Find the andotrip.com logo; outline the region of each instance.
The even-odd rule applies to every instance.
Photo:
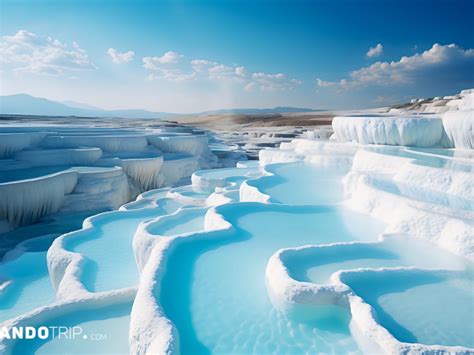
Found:
[[[107,334],[98,333],[86,334],[83,331],[82,327],[78,326],[69,327],[65,326],[41,326],[37,327],[29,326],[18,326],[8,327],[4,326],[0,328],[0,340],[7,339],[39,339],[44,340],[56,338],[58,339],[73,340],[78,340],[80,339],[85,340],[100,341],[107,340]]]

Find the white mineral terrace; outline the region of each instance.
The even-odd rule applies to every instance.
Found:
[[[14,227],[36,222],[42,217],[49,214],[64,211],[76,211],[96,209],[115,209],[134,198],[141,192],[178,183],[182,179],[190,177],[194,170],[218,166],[217,158],[208,147],[208,138],[206,134],[183,133],[177,136],[175,131],[167,133],[166,129],[143,131],[97,129],[93,130],[74,128],[67,129],[50,127],[38,128],[37,132],[29,129],[9,127],[0,128],[0,169],[0,219]]]
[[[473,112],[469,102],[473,93],[467,91],[442,114],[398,113],[336,117],[333,123],[334,135],[329,139],[328,128],[259,151],[259,161],[243,161],[229,168],[233,146],[223,164],[208,147],[208,134],[185,129],[140,131],[61,128],[0,129],[0,226],[10,240],[26,230],[39,237],[24,241],[5,254],[0,266],[0,326],[80,325],[84,331],[108,334],[104,342],[71,341],[55,338],[41,340],[1,339],[0,352],[7,354],[56,353],[202,354],[207,353],[373,353],[474,354],[474,187]],[[72,213],[96,209],[116,209],[85,218],[81,229],[58,236],[56,232]],[[220,153],[225,151],[223,144],[214,142]]]

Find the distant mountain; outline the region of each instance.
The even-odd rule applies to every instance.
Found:
[[[42,98],[35,97],[25,94],[14,94],[16,95],[0,96],[0,114],[38,115],[53,116],[70,116],[93,117],[112,117],[135,118],[160,118],[171,117],[173,114],[161,112],[155,112],[139,109],[115,110],[106,110],[84,104],[71,101],[66,101],[62,103]]]
[[[85,115],[85,110],[71,107],[64,104],[48,100],[47,99],[34,97],[26,94],[15,94],[17,95],[1,96],[0,99],[0,113],[5,114],[41,115],[53,115],[58,116],[81,115]]]
[[[62,101],[61,103],[74,108],[78,108],[88,110],[102,110],[101,108],[94,106],[82,103],[69,100],[65,101]]]
[[[42,98],[35,97],[25,94],[14,94],[16,95],[0,96],[0,114],[36,115],[57,116],[105,117],[142,118],[171,118],[179,114],[160,112],[154,112],[141,109],[106,110],[93,106],[73,101],[68,101],[58,102]],[[196,115],[215,115],[238,114],[260,114],[279,113],[308,112],[321,111],[307,108],[285,107],[277,107],[273,108],[262,108],[228,109],[223,109],[196,113]]]

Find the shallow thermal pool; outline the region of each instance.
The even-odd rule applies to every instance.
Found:
[[[41,306],[55,302],[55,292],[49,278],[46,260],[46,251],[38,251],[36,252],[26,252],[20,255],[18,258],[0,263],[0,286],[3,280],[10,280],[11,284],[7,286],[4,290],[0,292],[0,322],[13,318]]]
[[[340,202],[343,198],[343,186],[341,180],[343,174],[333,171],[323,169],[313,164],[302,162],[296,162],[294,163],[276,164],[265,167],[265,170],[273,175],[249,181],[248,184],[255,187],[261,192],[271,197],[270,201],[275,203],[298,204],[320,204]]]
[[[347,311],[334,307],[309,308],[312,317],[299,321],[286,319],[275,311],[268,297],[265,285],[265,270],[268,259],[279,248],[317,243],[375,238],[384,226],[379,223],[362,215],[339,208],[321,206],[307,207],[254,204],[256,203],[223,206],[222,213],[237,229],[235,233],[225,231],[220,239],[211,237],[178,246],[170,260],[159,298],[166,314],[179,330],[181,351],[185,353],[228,352],[240,353],[295,352],[312,351],[337,352],[358,350],[349,333],[348,322],[350,317]]]
[[[65,239],[65,245],[67,249],[82,254],[87,258],[81,278],[87,289],[94,292],[112,290],[136,285],[138,281],[138,272],[132,248],[132,241],[136,230],[140,222],[162,215],[173,213],[180,205],[166,203],[160,204],[158,199],[158,207],[135,210],[105,213],[99,216],[94,222],[94,228],[79,231]]]
[[[284,257],[284,263],[288,267],[291,277],[299,281],[321,284],[331,283],[331,275],[337,271],[364,268],[398,267],[400,266],[426,268],[442,268],[462,270],[469,267],[469,262],[436,246],[432,243],[404,235],[385,236],[383,241],[365,243],[341,243],[312,248],[303,252],[297,250]]]
[[[162,236],[170,236],[200,231],[204,230],[204,217],[208,208],[191,208],[189,209],[182,209],[171,215],[162,217],[162,218],[148,228],[148,232]]]
[[[381,325],[388,329],[397,339],[404,342],[415,343],[447,345],[457,345],[474,348],[474,324],[472,320],[474,313],[474,304],[473,300],[474,280],[472,270],[462,273],[456,274],[429,272],[398,271],[394,270],[381,273],[367,272],[360,275],[348,275],[349,284],[356,294],[360,296],[375,309]]]
[[[126,303],[95,309],[70,312],[41,323],[41,326],[64,326],[69,328],[76,327],[79,334],[73,338],[71,333],[61,336],[51,337],[45,340],[32,340],[19,342],[13,350],[14,353],[23,354],[129,354],[128,335],[130,318],[131,304]]]
[[[472,161],[472,157],[470,153],[464,153],[458,149],[454,154],[452,150],[436,149],[425,149],[407,148],[380,146],[376,146],[374,147],[365,147],[364,149],[383,154],[413,159],[416,164],[436,168],[441,168],[451,170],[468,172],[472,172],[474,168]],[[456,158],[468,158],[466,159],[458,159]]]

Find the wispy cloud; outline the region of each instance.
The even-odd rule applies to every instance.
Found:
[[[316,81],[317,86],[322,87],[333,87],[338,85],[338,83],[336,82],[326,81],[319,78],[317,78]]]
[[[380,43],[378,43],[375,47],[371,47],[366,54],[368,58],[376,57],[380,56],[383,52],[383,45]]]
[[[286,75],[281,73],[273,74],[259,72],[257,73],[253,73],[251,77],[252,81],[246,86],[246,90],[253,90],[254,88],[258,88],[262,91],[278,91],[291,90],[301,84],[301,81],[294,79],[288,79]]]
[[[203,71],[208,69],[209,66],[214,66],[219,64],[219,63],[207,60],[201,59],[195,59],[190,61],[190,64],[192,68],[195,72],[203,72]]]
[[[348,89],[371,86],[389,86],[421,84],[425,82],[443,82],[450,81],[455,82],[468,79],[474,80],[474,49],[469,49],[465,50],[454,44],[445,45],[435,44],[429,49],[422,53],[409,56],[404,56],[397,61],[387,62],[377,62],[369,66],[361,68],[350,73],[348,78],[333,82],[317,79],[317,86],[328,88],[333,87],[341,89]]]
[[[179,69],[175,69],[157,68],[154,72],[150,73],[147,77],[148,80],[154,80],[161,79],[169,81],[179,82],[193,80],[197,77],[195,72],[184,73]]]
[[[250,91],[257,89],[263,91],[275,91],[290,90],[301,84],[301,81],[294,79],[288,79],[285,74],[271,74],[260,72],[250,74],[246,68],[235,64],[229,65],[206,59],[194,59],[184,63],[179,60],[185,56],[171,51],[160,57],[143,57],[143,67],[151,72],[147,78],[151,80],[161,79],[171,81],[206,80],[214,82],[223,82],[240,84],[245,90]],[[171,60],[172,57],[178,60]],[[165,56],[168,59],[164,60]]]
[[[97,67],[90,61],[86,52],[75,41],[68,45],[50,37],[42,37],[26,30],[20,30],[12,36],[3,36],[0,42],[0,62],[9,65],[16,71],[20,71],[41,74],[62,75],[65,71],[78,70],[93,70]]]
[[[160,67],[160,65],[164,65],[175,64],[179,62],[181,58],[185,57],[184,56],[176,52],[172,51],[167,51],[164,55],[160,56],[150,57],[144,57],[143,60],[143,67],[147,69],[154,70]]]
[[[240,80],[246,77],[246,73],[245,68],[243,67],[231,66],[227,66],[223,64],[216,64],[208,67],[208,78],[212,80]]]
[[[135,52],[131,51],[124,52],[120,52],[113,48],[108,48],[107,52],[110,56],[113,62],[117,64],[127,63],[133,60],[134,56],[135,56]]]
[[[187,70],[183,70],[181,65],[179,68],[178,65],[183,57],[185,56],[173,51],[169,51],[161,56],[147,57],[142,58],[143,66],[146,69],[151,72],[147,77],[148,80],[153,80],[162,79],[162,80],[178,82],[193,80],[196,78],[196,71],[191,68]]]

